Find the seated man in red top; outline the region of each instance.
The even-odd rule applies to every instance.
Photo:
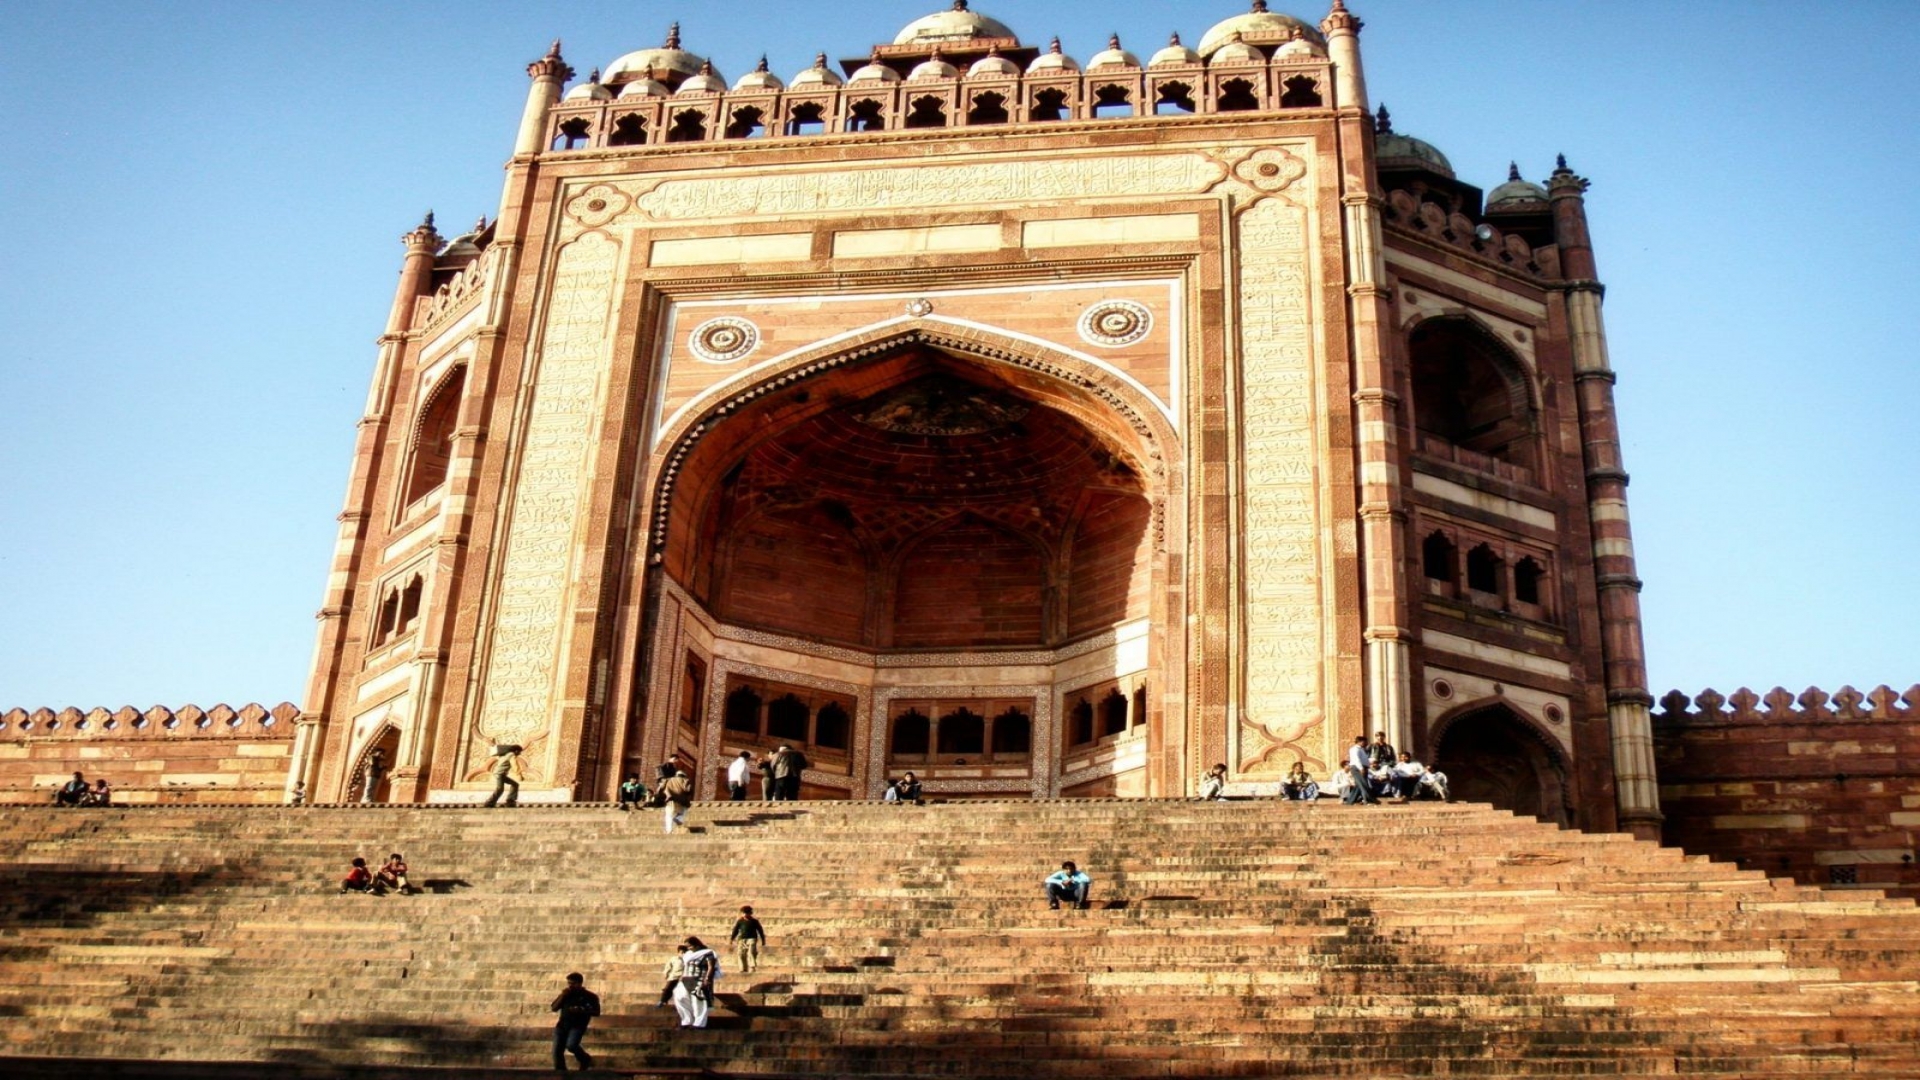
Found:
[[[342,882],[340,889],[341,893],[354,892],[371,895],[374,889],[374,877],[368,869],[364,858],[357,857],[352,860],[350,870]]]

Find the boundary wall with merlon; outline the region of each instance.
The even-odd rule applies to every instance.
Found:
[[[1664,696],[1653,719],[1665,843],[1822,888],[1881,888],[1890,894],[1920,899],[1920,684],[1900,692],[1883,685],[1866,694],[1847,686],[1832,694],[1811,687],[1797,695],[1778,687],[1762,696],[1744,688],[1726,697],[1709,688],[1691,698],[1677,690]]]
[[[228,706],[136,709],[14,709],[0,714],[0,805],[45,804],[77,770],[91,783],[105,777],[118,804],[257,804],[282,802],[298,708],[285,702],[270,708],[254,703],[236,709]]]

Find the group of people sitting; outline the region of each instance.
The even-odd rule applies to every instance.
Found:
[[[101,777],[95,785],[90,786],[80,771],[75,771],[71,780],[60,787],[54,797],[55,805],[65,807],[103,807],[111,805],[111,790],[107,780]]]
[[[340,893],[356,893],[383,896],[391,890],[405,895],[417,892],[408,881],[408,866],[400,853],[392,853],[384,864],[376,870],[369,871],[365,858],[357,857],[352,859],[349,871],[340,886]]]
[[[1345,803],[1403,802],[1421,799],[1450,800],[1446,775],[1423,765],[1406,752],[1396,752],[1384,733],[1378,731],[1370,744],[1364,735],[1356,736],[1345,763],[1323,782],[1309,775],[1304,762],[1296,761],[1282,783],[1281,794],[1287,800],[1312,801],[1324,795],[1339,796]],[[1198,797],[1203,800],[1225,799],[1227,765],[1219,762],[1202,779]]]
[[[922,786],[915,773],[908,770],[900,779],[888,779],[882,797],[883,801],[889,803],[909,803],[921,806],[924,802]]]

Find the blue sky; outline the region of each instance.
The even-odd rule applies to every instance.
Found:
[[[523,68],[557,36],[582,74],[683,24],[684,44],[735,78],[765,53],[783,77],[808,66],[815,51],[853,57],[944,1],[702,4],[11,2],[0,6],[0,228],[0,419],[0,708],[300,700],[360,407],[407,230],[431,207],[448,233],[492,212],[527,86]],[[1846,3],[1460,0],[1355,0],[1373,101],[1388,103],[1399,129],[1439,145],[1464,180],[1491,188],[1512,160],[1541,180],[1559,151],[1586,177],[1618,384],[1654,690],[1920,682],[1920,440],[1913,428],[1920,378],[1906,316],[1917,307],[1904,262],[1920,235],[1920,200],[1893,190],[1920,173],[1920,140],[1909,113],[1920,98],[1920,4],[1897,0]],[[1083,61],[1114,31],[1144,56],[1177,28],[1189,43],[1245,3],[982,3],[976,5],[1040,46],[1054,33]],[[1317,21],[1323,6],[1273,5]]]

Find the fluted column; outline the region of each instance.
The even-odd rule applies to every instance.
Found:
[[[1607,708],[1613,753],[1617,804],[1621,826],[1643,839],[1659,839],[1661,820],[1650,717],[1652,698],[1646,686],[1643,636],[1638,596],[1641,585],[1636,572],[1626,495],[1629,475],[1624,471],[1613,394],[1615,375],[1610,366],[1601,311],[1604,290],[1598,279],[1583,205],[1588,182],[1568,169],[1563,156],[1548,184],[1557,243],[1560,249],[1581,431],[1601,628]]]
[[[532,83],[514,145],[514,157],[536,154],[545,149],[546,125],[550,110],[560,100],[563,83],[573,75],[573,69],[565,63],[560,54],[561,42],[556,38],[545,56],[527,66]]]

